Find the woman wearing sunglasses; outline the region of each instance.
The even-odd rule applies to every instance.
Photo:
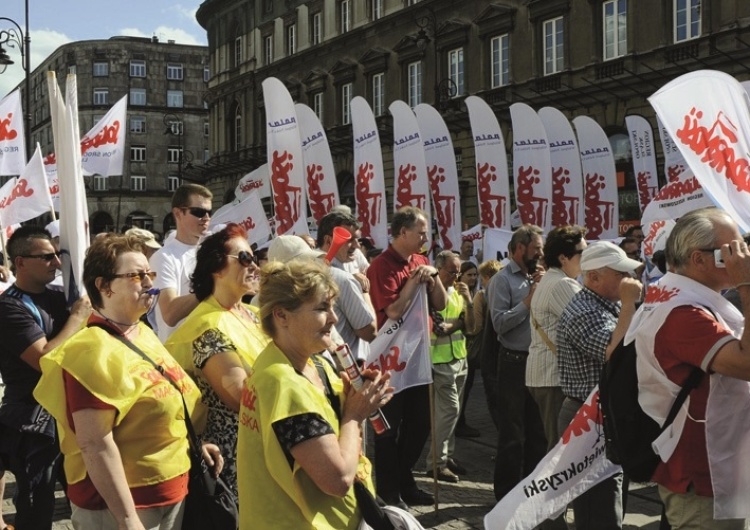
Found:
[[[181,527],[190,465],[183,399],[191,413],[200,396],[199,390],[153,333],[140,319],[153,303],[152,284],[155,274],[151,271],[140,242],[136,237],[112,235],[94,240],[85,257],[83,281],[94,309],[87,326],[55,350],[40,359],[42,377],[35,391],[35,397],[56,419],[59,431],[74,528],[89,529],[148,528],[177,529]],[[206,445],[203,456],[218,474],[223,460],[216,445]],[[176,382],[179,392],[166,377]],[[163,372],[157,371],[152,362],[162,368]]]
[[[202,394],[205,415],[205,428],[202,438],[218,445],[226,458],[222,478],[237,492],[236,446],[241,392],[245,380],[258,355],[270,340],[262,330],[255,310],[240,300],[252,288],[258,272],[245,230],[237,224],[228,224],[224,229],[206,238],[198,248],[195,269],[191,279],[191,289],[200,302],[168,340],[166,346],[187,372],[193,376]],[[204,418],[198,415],[200,429]]]

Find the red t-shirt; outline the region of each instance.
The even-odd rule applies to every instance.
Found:
[[[718,349],[716,344],[732,334],[705,311],[692,306],[681,306],[672,311],[656,334],[655,341],[655,357],[669,379],[676,384],[683,385],[695,366],[700,367],[710,374],[713,361]],[[707,455],[704,423],[711,378],[707,374],[690,394],[689,416],[686,420],[683,432],[674,452],[667,463],[660,462],[652,480],[676,493],[686,493],[691,483],[697,495],[711,497],[713,493]]]
[[[172,505],[178,503],[187,495],[188,475],[186,473],[160,483],[153,485],[129,488],[137,509],[141,509]],[[75,433],[75,428],[72,415],[74,412],[86,409],[111,410],[115,408],[104,402],[91,393],[77,380],[66,371],[63,371],[67,409],[66,413],[69,424]],[[74,484],[69,484],[66,492],[69,499],[72,503],[81,508],[91,510],[100,510],[107,509],[106,503],[97,490],[87,473],[83,480]],[[106,321],[96,315],[92,315],[89,320],[89,324],[96,323],[109,326]]]
[[[368,268],[366,274],[371,286],[370,297],[377,316],[377,326],[379,330],[387,320],[385,309],[397,300],[403,286],[409,278],[410,272],[421,265],[429,265],[429,261],[425,256],[418,254],[413,254],[409,260],[404,259],[390,244],[385,251],[375,258]]]

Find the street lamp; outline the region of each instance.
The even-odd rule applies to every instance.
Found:
[[[430,42],[433,41],[434,67],[434,103],[436,107],[442,108],[447,101],[455,97],[458,92],[458,88],[455,82],[448,77],[444,78],[440,80],[440,63],[438,47],[438,40],[443,32],[438,26],[438,22],[435,10],[425,5],[421,10],[421,14],[416,14],[414,19],[419,31],[414,39],[417,47],[420,51],[425,51]]]
[[[4,73],[9,65],[15,64],[5,50],[4,45],[11,49],[17,46],[21,54],[22,62],[22,67],[25,72],[23,105],[25,110],[24,115],[24,126],[25,132],[24,136],[26,152],[26,159],[29,160],[31,151],[31,118],[30,79],[30,44],[29,21],[29,1],[25,0],[25,32],[22,30],[20,25],[12,19],[5,17],[0,17],[0,22],[8,22],[15,26],[5,30],[0,30],[0,67],[2,67],[0,74]]]
[[[164,135],[177,136],[178,146],[178,178],[181,184],[182,180],[183,151],[182,138],[184,131],[184,126],[182,121],[176,114],[170,113],[166,113],[163,118],[163,121],[166,128],[164,132]]]

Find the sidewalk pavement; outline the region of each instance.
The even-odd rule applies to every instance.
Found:
[[[468,473],[456,484],[438,483],[439,510],[435,511],[433,506],[412,508],[412,512],[424,527],[443,530],[482,529],[484,516],[494,507],[493,481],[496,432],[487,410],[481,379],[478,373],[471,393],[467,410],[467,423],[481,431],[481,438],[457,439],[455,459],[467,468]],[[631,484],[627,504],[627,509],[623,529],[628,530],[658,530],[661,507],[655,485]],[[53,530],[72,530],[69,505],[62,491],[58,490]],[[12,525],[15,511],[11,498],[16,489],[12,475],[8,472],[8,481],[2,506],[5,522]],[[433,491],[433,481],[424,475],[426,447],[416,473],[419,487],[427,491]],[[567,518],[571,530],[575,528],[572,517],[572,510],[568,509]]]

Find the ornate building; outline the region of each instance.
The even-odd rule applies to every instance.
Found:
[[[76,73],[78,90],[79,118],[82,135],[92,128],[120,98],[128,96],[125,157],[122,176],[106,177],[98,175],[86,178],[91,233],[122,228],[126,225],[140,226],[162,234],[173,225],[170,205],[171,195],[181,181],[201,178],[193,167],[208,158],[208,110],[204,100],[208,75],[208,52],[206,47],[175,44],[174,41],[160,42],[158,38],[114,37],[108,40],[79,41],[63,45],[43,61],[31,74],[31,101],[30,108],[32,145],[39,142],[45,155],[54,150],[46,72],[55,70],[59,84],[64,85],[68,73]]]
[[[412,106],[426,101],[440,110],[453,136],[465,223],[471,225],[477,221],[474,152],[464,97],[473,94],[485,99],[497,114],[510,149],[510,104],[523,101],[537,110],[545,106],[557,107],[569,118],[587,114],[596,120],[609,136],[617,164],[621,221],[639,218],[625,115],[642,114],[656,127],[655,115],[646,98],[675,77],[690,71],[709,68],[724,71],[742,80],[750,76],[750,2],[715,0],[487,0],[256,0],[205,0],[197,12],[198,21],[208,32],[211,74],[208,93],[212,155],[202,170],[203,177],[219,198],[229,201],[238,178],[265,162],[264,114],[261,81],[271,75],[284,81],[295,100],[311,106],[325,126],[334,159],[342,202],[353,202],[352,147],[349,102],[354,95],[365,96],[376,114],[383,148],[387,182],[392,179],[391,157],[392,121],[386,110],[390,102],[400,98]]]

